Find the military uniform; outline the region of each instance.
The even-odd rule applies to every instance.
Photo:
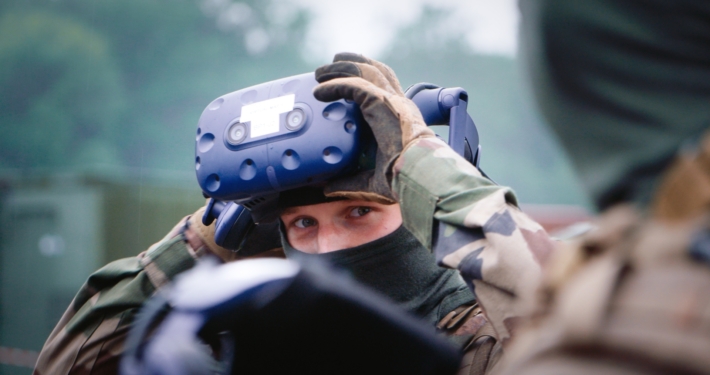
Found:
[[[458,270],[473,291],[488,323],[477,327],[475,336],[467,345],[463,373],[483,373],[489,370],[499,359],[506,341],[511,337],[519,320],[528,315],[532,299],[541,279],[541,267],[551,252],[553,244],[542,227],[522,212],[516,205],[516,198],[509,188],[498,186],[483,177],[477,169],[458,155],[442,141],[435,138],[426,138],[410,146],[394,166],[393,190],[402,206],[404,223],[422,242],[431,246],[440,264]],[[438,225],[437,238],[432,238],[434,225]]]
[[[706,137],[700,156],[684,156],[677,161],[664,178],[649,212],[643,212],[631,204],[619,204],[605,211],[596,224],[597,229],[557,250],[548,265],[535,314],[526,330],[518,336],[500,369],[501,374],[604,374],[710,373],[710,236],[710,225],[707,209],[710,198],[710,137]]]
[[[183,235],[172,233],[136,257],[123,259],[110,263],[90,276],[76,296],[47,340],[40,354],[34,372],[37,375],[70,374],[117,374],[120,357],[124,350],[124,342],[131,325],[142,304],[158,290],[167,284],[178,274],[192,267],[195,263],[194,255],[188,249]]]

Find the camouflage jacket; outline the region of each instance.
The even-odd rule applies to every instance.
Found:
[[[512,189],[496,185],[482,176],[477,169],[458,155],[443,141],[433,138],[422,138],[411,143],[394,164],[392,187],[402,207],[404,224],[424,244],[432,248],[440,265],[458,269],[475,294],[499,340],[503,343],[509,338],[517,320],[529,313],[532,307],[535,293],[541,281],[541,266],[552,250],[553,245],[543,228],[519,209]]]
[[[513,192],[508,188],[495,185],[481,175],[478,170],[457,155],[444,142],[429,139],[420,141],[407,149],[396,163],[392,189],[401,201],[405,225],[420,241],[431,248],[434,223],[438,222],[438,234],[433,247],[440,264],[459,270],[476,295],[488,319],[474,306],[452,312],[438,324],[451,335],[465,334],[474,336],[466,345],[467,356],[462,370],[469,374],[486,371],[492,343],[503,341],[510,336],[511,323],[525,312],[524,307],[539,282],[541,262],[549,251],[550,243],[543,229],[519,210]],[[142,303],[176,275],[194,265],[195,260],[182,235],[172,233],[138,256],[113,262],[90,276],[46,342],[37,363],[35,374],[116,374],[124,342],[131,323]]]
[[[190,268],[196,263],[188,248],[183,235],[172,233],[136,257],[123,259],[112,262],[90,276],[78,293],[47,340],[40,354],[34,371],[35,375],[90,374],[117,374],[124,342],[131,324],[142,303],[179,273]]]

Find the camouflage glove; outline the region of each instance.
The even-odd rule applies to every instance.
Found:
[[[378,146],[375,170],[364,171],[354,175],[335,180],[325,187],[324,192],[327,197],[341,196],[352,199],[361,199],[385,203],[396,203],[391,190],[392,167],[399,156],[414,140],[424,137],[435,137],[434,133],[426,125],[417,106],[410,100],[406,98],[394,73],[388,66],[360,55],[349,53],[340,53],[335,56],[333,63],[316,69],[316,80],[321,83],[314,90],[315,98],[322,101],[332,101],[341,99],[352,100],[359,105],[365,119],[372,130]]]

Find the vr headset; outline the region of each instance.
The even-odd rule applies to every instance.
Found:
[[[200,117],[197,130],[195,166],[198,182],[205,196],[212,198],[202,221],[207,225],[217,218],[216,240],[219,245],[234,249],[243,247],[247,232],[253,230],[254,223],[272,225],[275,218],[275,204],[281,192],[305,186],[316,186],[329,180],[365,169],[373,168],[377,145],[356,104],[345,100],[322,102],[312,97],[313,88],[318,85],[314,73],[306,73],[253,86],[221,96],[208,105]],[[448,137],[448,144],[465,159],[478,167],[480,160],[480,149],[477,129],[467,110],[468,95],[463,88],[444,88],[428,83],[412,85],[405,93],[419,108],[427,125],[432,126],[439,136]]]

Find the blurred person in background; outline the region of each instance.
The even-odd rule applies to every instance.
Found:
[[[701,1],[621,1],[601,0],[578,2],[559,0],[522,0],[522,52],[535,94],[542,111],[568,151],[584,184],[601,212],[596,229],[581,237],[576,244],[559,249],[545,267],[544,283],[530,329],[518,336],[508,352],[501,374],[604,374],[710,373],[710,234],[709,229],[710,181],[710,3]]]

